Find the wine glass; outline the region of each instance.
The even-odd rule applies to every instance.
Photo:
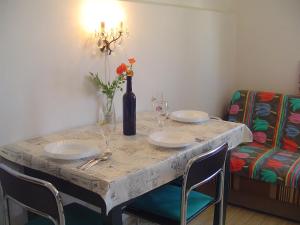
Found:
[[[152,104],[155,114],[156,119],[158,123],[158,127],[161,129],[164,127],[166,119],[168,118],[168,103],[165,99],[162,93],[161,96],[159,98],[153,97],[152,98]]]

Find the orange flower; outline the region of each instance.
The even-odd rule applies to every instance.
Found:
[[[118,68],[117,66],[116,72],[118,75],[122,75],[123,73],[127,71],[127,67],[126,64],[122,63]]]
[[[129,64],[133,65],[136,61],[135,58],[129,58],[128,60]]]
[[[131,70],[128,70],[127,72],[127,76],[128,76],[132,77],[134,74],[135,73]]]

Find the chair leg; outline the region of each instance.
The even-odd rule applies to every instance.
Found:
[[[10,225],[10,221],[9,214],[10,213],[9,210],[9,202],[7,197],[5,197],[3,198],[4,202],[3,200],[4,204],[4,221],[6,225]]]
[[[224,199],[222,195],[222,199],[220,203],[220,207],[219,212],[220,210],[219,215],[219,224],[221,225],[225,225],[225,221],[223,218],[224,213],[223,215],[224,209]]]
[[[221,210],[222,212],[221,202],[220,202],[216,204],[215,205],[214,210],[214,214],[213,225],[223,225],[221,221],[224,219],[222,219],[222,215]]]
[[[221,179],[220,196],[221,198],[219,204],[218,202],[219,207],[218,209],[219,213],[217,214],[219,214],[218,223],[220,225],[225,225],[224,212],[225,204],[224,199],[225,201],[224,194],[224,182],[225,184],[224,177],[225,175],[223,171],[221,174]]]
[[[224,175],[223,179],[224,185],[222,193],[222,218],[223,222],[219,224],[225,225],[227,212],[228,200],[229,193],[230,187],[230,178],[231,180],[230,173],[230,165],[231,151],[228,151],[226,157],[225,162]]]
[[[219,174],[219,178],[217,181],[217,186],[215,186],[219,189],[218,192],[218,197],[219,201],[216,205],[215,203],[214,214],[214,218],[213,225],[225,225],[224,212],[226,213],[224,210],[227,203],[228,202],[224,202],[224,195],[227,193],[224,193],[224,186],[226,185],[225,178],[225,173],[227,172],[221,172],[221,174]]]

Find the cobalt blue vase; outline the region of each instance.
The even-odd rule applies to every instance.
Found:
[[[134,93],[132,91],[132,78],[133,77],[129,76],[127,78],[127,87],[126,92],[123,96],[123,134],[128,136],[135,135],[136,133],[136,97]]]

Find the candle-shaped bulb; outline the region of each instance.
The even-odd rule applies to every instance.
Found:
[[[123,21],[121,21],[120,24],[120,32],[124,31],[123,30]]]
[[[101,22],[101,33],[103,34],[105,31],[105,22]]]

